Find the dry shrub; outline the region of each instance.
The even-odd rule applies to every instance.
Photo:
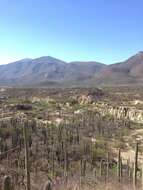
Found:
[[[96,185],[93,187],[89,187],[88,185],[80,186],[79,184],[75,184],[71,183],[72,184],[64,185],[61,187],[60,187],[57,189],[55,190],[135,190],[132,185],[114,184],[115,183],[102,184]],[[136,188],[136,190],[141,190],[140,188]]]

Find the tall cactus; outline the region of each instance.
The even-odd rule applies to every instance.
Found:
[[[64,157],[64,175],[67,179],[68,175],[68,158],[67,145],[65,144]]]
[[[86,173],[86,159],[81,159],[81,176],[85,177]]]
[[[52,185],[50,181],[47,181],[44,186],[43,190],[52,190]]]
[[[107,165],[106,170],[106,179],[108,183],[109,177],[109,152],[108,151],[107,156],[106,167]]]
[[[28,125],[27,124],[29,123],[25,122],[23,126],[24,138],[24,144],[25,158],[25,163],[26,177],[26,190],[30,190],[31,189],[30,186],[30,174],[29,159],[29,153],[28,148],[27,133],[27,127]]]
[[[3,185],[3,190],[12,190],[11,179],[9,176],[5,176],[4,178]]]
[[[54,144],[52,148],[52,154],[51,152],[52,156],[52,176],[54,179],[55,173],[55,159],[54,148]]]
[[[99,170],[100,174],[100,179],[102,177],[103,167],[103,161],[105,160],[101,159],[100,162],[100,172]]]
[[[142,168],[141,171],[142,169],[142,190],[143,190],[143,163],[141,164]]]
[[[136,187],[137,183],[137,178],[138,164],[138,154],[139,148],[138,147],[139,143],[137,142],[136,141],[135,154],[134,167],[133,180],[134,187]]]
[[[130,159],[127,159],[127,175],[129,179],[130,173]]]
[[[122,167],[121,154],[121,149],[119,149],[118,156],[117,169],[117,175],[119,183],[121,180],[122,174],[121,176],[122,172]]]

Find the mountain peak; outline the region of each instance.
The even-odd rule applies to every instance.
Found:
[[[33,59],[30,58],[25,58],[23,59],[19,60],[21,61],[29,61]]]
[[[61,60],[53,57],[51,56],[44,56],[40,57],[32,60],[34,61],[47,62],[56,63],[54,62],[59,62],[63,63],[65,62]]]
[[[140,58],[141,57],[142,59],[143,55],[143,51],[139,51],[138,53],[131,57],[139,57]]]
[[[93,61],[85,62],[81,61],[77,61],[68,63],[56,58],[49,56],[44,56],[34,59],[30,59],[28,58],[20,60],[11,64],[0,66],[0,85],[28,85],[39,84],[43,85],[54,84],[60,84],[69,86],[73,85],[76,86],[84,85],[88,85],[93,86],[91,85],[110,84],[130,84],[135,83],[133,84],[141,83],[143,80],[142,72],[143,74],[143,51],[141,51],[134,55],[127,60],[123,62],[115,64],[110,65],[106,65]]]
[[[138,54],[143,54],[143,51],[139,51]]]
[[[143,62],[143,51],[139,51],[139,52],[127,59],[125,62],[126,63],[135,65],[136,64],[142,64]]]

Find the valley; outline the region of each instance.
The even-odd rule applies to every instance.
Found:
[[[47,182],[53,190],[65,189],[78,189],[82,188],[95,189],[93,188],[101,189],[105,186],[112,189],[115,181],[118,186],[129,188],[135,187],[142,188],[142,181],[143,139],[143,110],[143,92],[141,87],[128,87],[122,87],[85,88],[27,88],[0,87],[0,146],[0,181],[1,189],[4,182],[4,176],[9,176],[11,179],[11,183],[13,190],[25,190],[28,179],[32,190],[45,190],[44,186]],[[135,170],[135,165],[139,169]]]

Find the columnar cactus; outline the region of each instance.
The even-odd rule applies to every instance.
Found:
[[[109,176],[109,152],[108,151],[107,156],[106,167],[107,165],[106,172],[106,179],[108,182]]]
[[[86,159],[81,159],[81,176],[85,177],[86,173]]]
[[[53,179],[55,175],[55,156],[54,151],[54,147],[53,145],[52,152],[52,175]]]
[[[24,135],[24,144],[25,158],[25,163],[26,177],[26,190],[30,190],[31,189],[30,186],[30,174],[29,159],[28,145],[27,136],[27,128],[26,130],[27,126],[27,122],[25,122],[23,127]]]
[[[143,190],[143,163],[141,164],[142,166],[142,170],[141,168],[142,174],[142,190]]]
[[[138,145],[139,145],[137,141],[135,151],[135,155],[134,168],[133,181],[134,186],[138,185],[137,184],[137,178],[138,164]]]
[[[103,158],[100,162],[100,171],[99,171],[100,173],[100,177],[102,177],[103,165],[103,160],[104,162]]]
[[[52,185],[50,181],[47,181],[44,186],[43,190],[52,190]]]
[[[3,190],[12,190],[11,179],[9,176],[5,176],[4,178],[3,185]]]
[[[117,169],[117,174],[119,183],[121,181],[122,173],[122,167],[121,154],[121,149],[119,149],[118,156]]]
[[[83,164],[83,175],[85,178],[86,172],[86,159],[84,159]]]
[[[130,175],[130,161],[131,160],[127,159],[127,172],[128,178]]]
[[[65,145],[64,158],[64,176],[67,177],[68,171],[68,156],[67,147]]]

